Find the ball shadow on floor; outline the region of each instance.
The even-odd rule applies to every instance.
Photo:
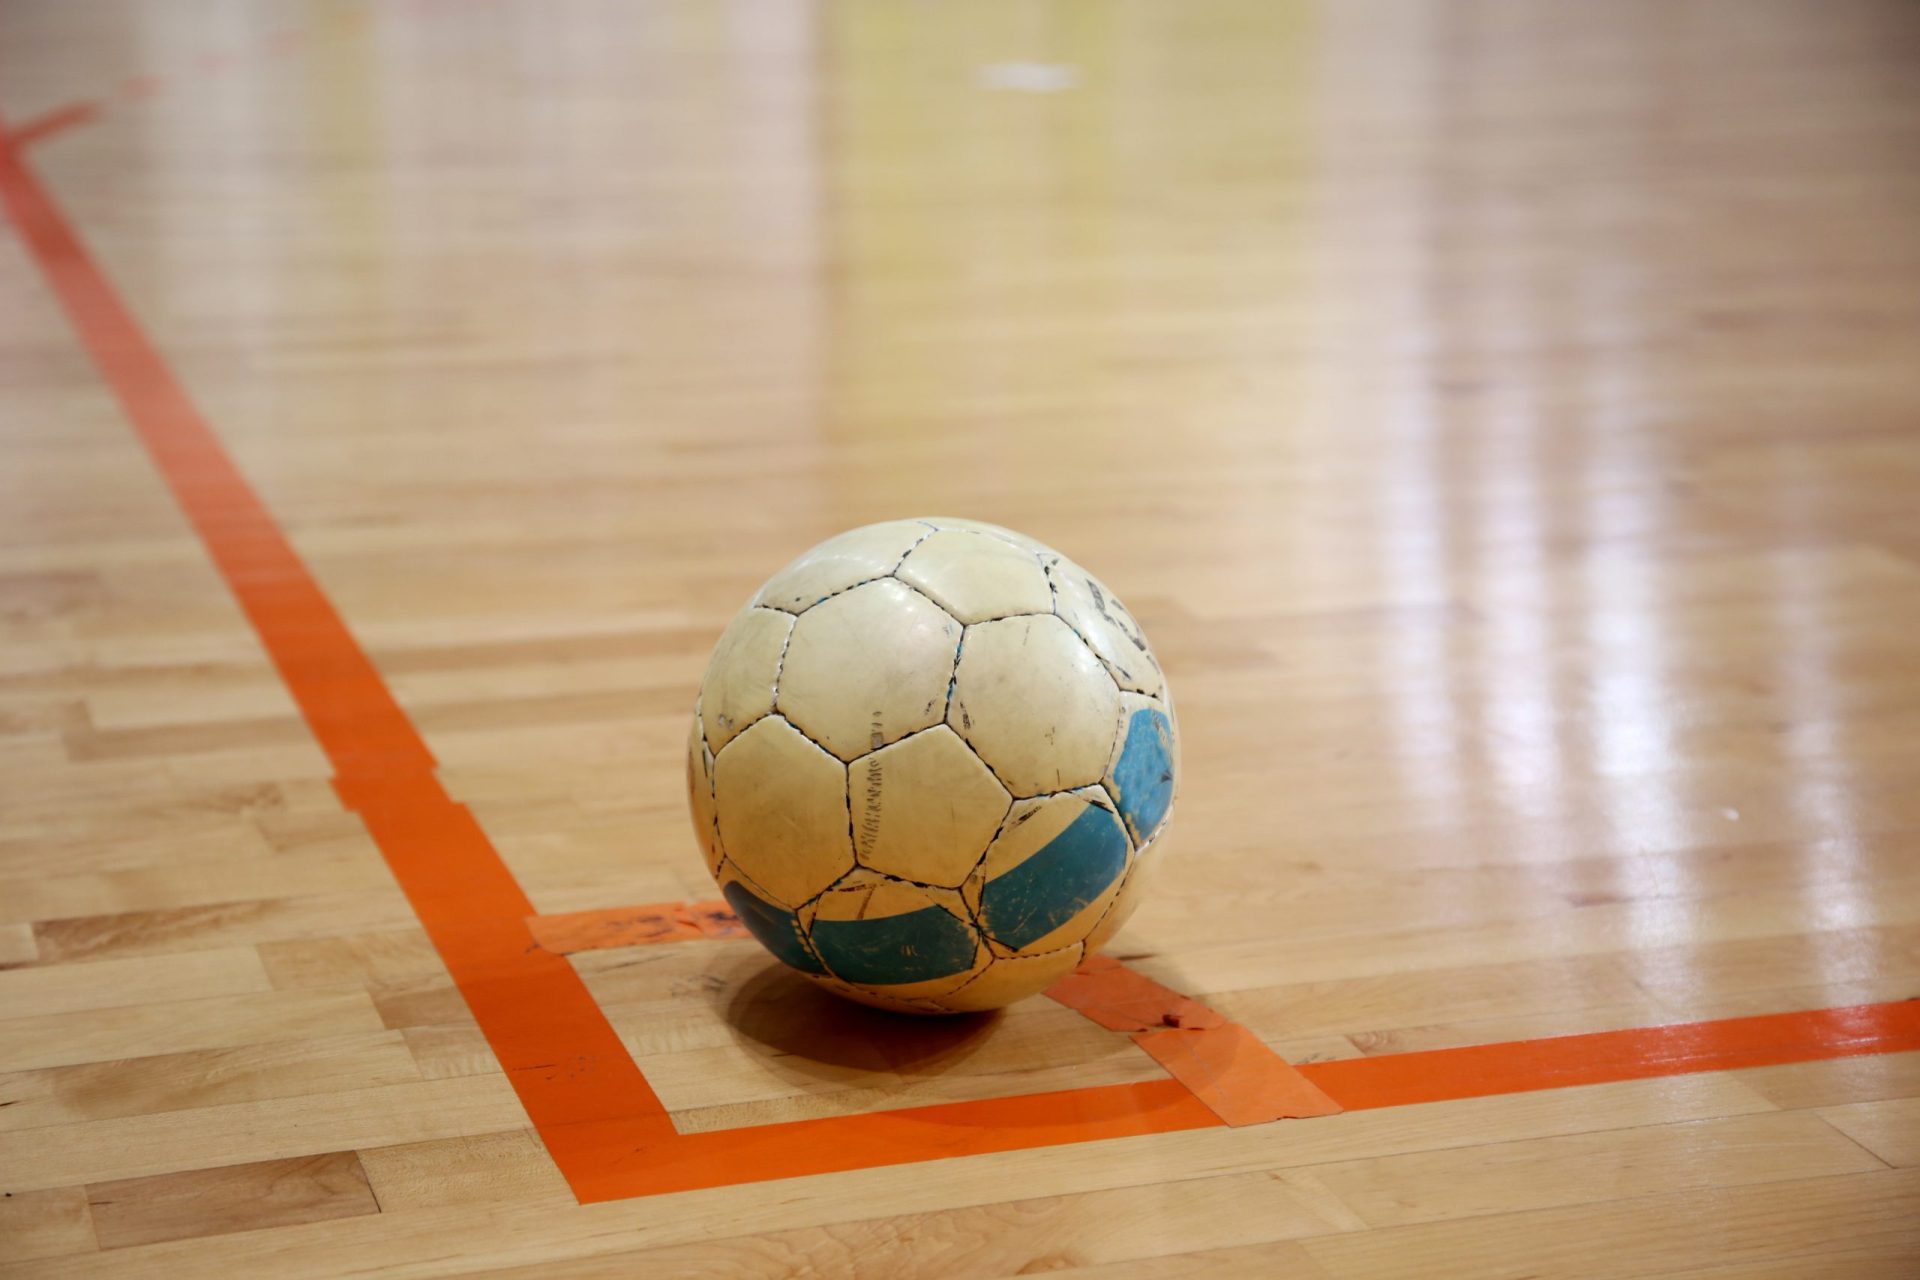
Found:
[[[895,1013],[859,1005],[833,994],[761,954],[744,954],[717,969],[712,998],[738,1039],[753,1043],[755,1057],[776,1060],[780,1068],[826,1079],[842,1079],[849,1070],[891,1072],[907,1077],[939,1076],[984,1046],[1003,1016],[998,1012],[932,1017]]]

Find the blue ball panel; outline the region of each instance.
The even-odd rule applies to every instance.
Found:
[[[1135,711],[1130,718],[1124,748],[1111,778],[1119,807],[1137,842],[1144,843],[1156,833],[1169,809],[1173,793],[1174,778],[1171,751],[1171,726],[1166,716],[1157,711],[1145,708]]]
[[[1124,871],[1128,852],[1127,840],[1107,810],[1090,803],[1081,815],[1026,861],[987,883],[982,892],[981,915],[988,932],[1001,943],[1017,949],[1029,945],[1064,924],[1102,894]]]
[[[884,986],[922,982],[965,972],[974,965],[978,941],[971,927],[936,905],[922,909],[893,916],[855,920],[815,919],[811,932],[812,942],[829,969],[846,981],[863,985]]]

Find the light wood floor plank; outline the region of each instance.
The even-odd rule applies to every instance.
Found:
[[[80,1010],[0,1021],[0,1069],[12,1071],[229,1046],[238,1043],[259,1043],[380,1030],[378,1014],[365,992],[264,992]]]
[[[1877,1101],[1821,1109],[1817,1114],[1889,1165],[1904,1168],[1920,1165],[1920,1096]]]
[[[12,1192],[0,1198],[0,1260],[23,1263],[37,1259],[92,1253],[98,1248],[84,1187],[59,1187],[36,1191]]]
[[[518,1101],[503,1079],[483,1077],[335,1091],[318,1095],[277,1098],[33,1128],[12,1132],[0,1149],[0,1180],[9,1186],[32,1189],[72,1184],[76,1173],[94,1181],[134,1178],[201,1168],[209,1151],[235,1164],[326,1153],[344,1142],[350,1147],[392,1145],[501,1130],[521,1118]]]
[[[380,1211],[354,1153],[343,1152],[93,1184],[86,1191],[96,1234],[102,1249],[123,1248],[166,1240],[191,1239],[376,1213]]]
[[[7,1017],[44,1016],[104,1007],[200,999],[265,991],[269,985],[266,971],[255,948],[240,947],[187,953],[161,958],[101,962],[82,965],[52,965],[0,971],[0,1008]]]
[[[0,1076],[0,1131],[138,1115],[413,1082],[423,1077],[399,1032],[379,1031],[333,1037],[305,1036],[263,1043],[49,1068]]]
[[[1391,1278],[1466,1271],[1490,1278],[1551,1275],[1571,1277],[1634,1277],[1699,1266],[1776,1260],[1846,1251],[1920,1251],[1920,1175],[1882,1170],[1751,1186],[1663,1193],[1604,1205],[1505,1213],[1312,1240],[1306,1250],[1331,1277]]]

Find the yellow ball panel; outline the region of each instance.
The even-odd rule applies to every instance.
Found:
[[[942,531],[934,534],[909,552],[897,574],[899,579],[922,591],[962,623],[977,623],[1024,613],[1046,613],[1052,610],[1052,588],[1037,556],[989,534],[966,531]]]
[[[772,710],[776,677],[794,618],[773,610],[749,607],[737,614],[721,637],[710,660],[702,686],[700,705],[708,749],[718,752],[741,730]]]
[[[958,887],[976,865],[1008,811],[1012,799],[977,756],[952,730],[941,724],[858,759],[850,768],[856,852],[862,865],[900,877],[935,885]]]
[[[891,573],[915,543],[933,533],[932,526],[917,520],[901,520],[865,526],[835,536],[807,551],[771,578],[754,598],[754,603],[796,614],[854,585]]]
[[[715,764],[715,803],[721,843],[730,861],[751,881],[767,890],[779,904],[793,909],[815,896],[853,868],[844,766],[778,716],[761,719],[717,754]]]
[[[887,579],[857,587],[808,611],[797,620],[780,675],[776,706],[794,725],[841,759],[846,761],[942,721],[961,626],[928,599],[898,581]]]
[[[955,691],[946,721],[975,748],[1000,780],[1018,797],[1084,786],[1099,781],[1111,757],[1120,704],[1119,691],[1095,655],[1057,617],[1037,615],[984,623],[968,629],[955,677]]]

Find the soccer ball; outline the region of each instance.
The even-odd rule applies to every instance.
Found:
[[[1129,916],[1174,796],[1178,735],[1164,678],[1139,626],[1110,590],[1061,554],[1007,528],[935,517],[867,525],[820,543],[770,579],[724,630],[704,675],[687,749],[692,815],[713,877],[745,926],[779,961],[847,998],[890,1009],[933,1014],[995,1009],[1044,989],[1103,944]]]

